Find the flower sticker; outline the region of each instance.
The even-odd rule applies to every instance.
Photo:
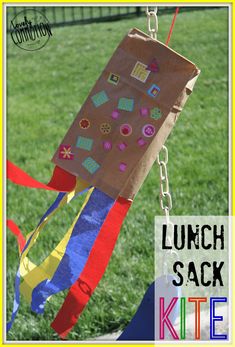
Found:
[[[130,124],[122,124],[120,127],[120,132],[122,136],[127,136],[131,135],[132,131],[132,128]]]
[[[79,123],[80,128],[84,129],[88,129],[90,126],[90,121],[86,118],[82,118]]]
[[[72,160],[74,159],[74,155],[71,150],[71,145],[60,145],[59,150],[59,159],[68,160]]]
[[[100,129],[101,133],[105,135],[110,133],[111,131],[111,125],[108,123],[103,123],[100,125]]]
[[[154,126],[150,124],[146,124],[142,129],[142,132],[145,137],[152,137],[155,133],[155,128]]]

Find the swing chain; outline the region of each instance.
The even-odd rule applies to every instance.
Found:
[[[158,9],[156,6],[153,10],[149,10],[149,9],[148,5],[146,8],[147,24],[147,29],[149,34],[151,38],[157,40],[158,25],[158,21],[157,14]],[[153,25],[153,27],[151,27],[151,26],[151,21]]]
[[[172,200],[171,195],[169,189],[169,181],[167,168],[168,158],[168,151],[166,146],[163,146],[160,152],[157,157],[157,162],[159,166],[160,176],[160,205],[166,216],[167,224],[169,221],[169,212],[172,208]]]
[[[160,181],[160,192],[159,196],[160,200],[160,206],[161,208],[164,212],[166,218],[167,232],[168,230],[167,235],[166,242],[167,240],[167,245],[171,247],[171,250],[167,252],[166,253],[163,260],[163,273],[167,275],[167,256],[169,255],[173,255],[173,253],[176,253],[176,257],[177,256],[176,252],[172,250],[172,244],[174,228],[174,223],[170,221],[170,217],[169,213],[172,208],[172,201],[171,194],[169,188],[169,181],[167,168],[168,158],[168,151],[167,147],[163,145],[157,157],[157,164],[159,165]]]

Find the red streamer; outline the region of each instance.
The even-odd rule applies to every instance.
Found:
[[[100,231],[94,244],[86,264],[79,278],[70,289],[64,302],[56,317],[50,326],[59,334],[61,338],[65,338],[69,332],[76,323],[79,317],[83,311],[99,282],[103,276],[108,264],[114,248],[123,222],[132,202],[120,197],[119,197],[110,211]]]
[[[18,226],[15,224],[13,220],[7,220],[7,226],[12,233],[17,236],[17,239],[20,250],[21,253],[25,245],[26,241]]]
[[[76,177],[59,167],[55,166],[52,177],[49,183],[47,184],[42,183],[36,180],[30,176],[24,171],[11,162],[12,161],[7,160],[7,178],[13,182],[13,183],[31,188],[59,191],[62,192],[68,192],[73,190],[76,184]]]

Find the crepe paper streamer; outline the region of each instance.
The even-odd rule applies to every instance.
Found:
[[[15,224],[13,220],[7,220],[7,226],[11,231],[11,232],[17,236],[17,240],[19,248],[20,253],[21,253],[25,245],[26,241],[18,226]]]
[[[30,261],[26,256],[20,265],[20,272],[22,277],[26,280],[26,277],[30,272],[34,270],[33,274],[36,274],[28,281],[30,282],[26,284],[32,283],[30,281],[35,282],[35,277],[36,275],[37,280],[35,285],[39,283],[43,279],[46,277],[45,273],[43,278],[42,273],[41,266],[49,276],[53,274],[57,266],[63,255],[66,244],[63,244],[68,241],[68,236],[63,239],[59,244],[57,248],[48,256],[41,265],[37,266]],[[78,179],[75,190],[71,192],[66,194],[60,193],[54,202],[49,208],[42,218],[38,225],[38,232],[39,234],[42,230],[54,213],[58,211],[58,209],[69,203],[72,199],[81,194],[87,190],[82,190],[83,186]],[[24,292],[25,281],[21,285],[21,291],[28,301],[31,302],[31,294],[32,288],[27,285]],[[89,197],[92,191],[91,189],[88,193],[84,203],[78,215],[79,216]],[[64,245],[64,248],[61,248],[60,244]],[[51,266],[47,263],[51,261]],[[48,271],[45,270],[49,267]],[[66,235],[70,233],[68,231]]]
[[[27,241],[22,250],[21,256],[20,259],[20,264],[17,271],[15,279],[15,289],[12,314],[10,320],[7,324],[7,332],[10,330],[17,314],[20,304],[20,286],[21,268],[24,275],[24,268],[29,269],[28,264],[28,260],[26,257],[28,252],[32,246],[37,237],[39,232],[40,232],[39,225],[35,230],[34,232],[30,233],[30,236]],[[58,203],[63,199],[63,195],[59,194],[55,201],[53,205],[57,206],[58,209]]]
[[[80,215],[87,203],[89,199],[92,192],[92,188],[87,195],[82,207],[74,221],[72,225],[67,232],[64,237],[57,246],[51,253],[39,266],[35,266],[35,268],[30,271],[24,276],[24,280],[20,287],[20,290],[22,294],[30,304],[32,299],[32,290],[41,282],[48,278],[52,278],[61,260],[64,255],[66,247],[74,227]]]
[[[33,290],[31,307],[34,312],[39,313],[43,313],[45,303],[48,297],[70,287],[76,280],[80,274],[87,260],[92,247],[97,235],[105,220],[107,215],[114,203],[113,199],[104,193],[95,188],[91,195],[89,200],[81,214],[75,225],[70,239],[67,245],[65,253],[53,277],[42,282]]]
[[[61,308],[51,325],[51,326],[63,339],[65,337],[76,323],[88,302],[90,298],[103,276],[108,264],[117,240],[123,222],[133,201],[119,197],[111,209],[95,241],[85,266],[80,276],[71,288]]]
[[[7,324],[7,332],[10,330],[13,323],[17,314],[20,304],[20,277],[24,275],[35,266],[29,266],[30,262],[27,257],[29,251],[33,245],[42,229],[47,223],[58,208],[65,204],[68,200],[74,197],[74,192],[78,193],[78,190],[84,188],[83,184],[78,179],[78,183],[76,185],[76,189],[72,193],[67,195],[60,193],[53,204],[49,209],[44,215],[45,219],[42,218],[41,221],[37,227],[30,235],[22,251],[20,259],[20,264],[17,271],[15,279],[15,291],[14,296],[13,309],[11,319]],[[52,208],[52,211],[48,215],[48,211]],[[82,189],[81,193],[84,191]]]
[[[75,176],[61,168],[57,166],[55,166],[52,177],[50,181],[47,185],[40,182],[36,180],[30,176],[25,172],[14,164],[11,161],[7,160],[7,178],[13,182],[13,183],[31,188],[60,191],[61,192],[68,192],[73,190],[76,184],[76,176]]]

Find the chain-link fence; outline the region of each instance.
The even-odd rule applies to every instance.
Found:
[[[9,33],[11,26],[11,20],[17,21],[17,15],[21,12],[23,12],[30,8],[36,9],[35,14],[34,23],[37,23],[37,19],[38,13],[42,13],[48,20],[51,26],[52,27],[70,25],[82,24],[86,24],[94,22],[101,22],[119,20],[125,18],[131,18],[131,17],[144,15],[146,9],[145,7],[125,6],[98,6],[100,7],[95,6],[89,7],[91,6],[48,6],[41,7],[39,6],[35,7],[7,6],[7,30]],[[158,7],[158,15],[166,14],[167,13],[171,13],[175,11],[175,7],[171,6],[166,7]],[[207,7],[200,7],[187,6],[183,7],[180,7],[180,12],[192,10],[199,10],[209,8]]]

